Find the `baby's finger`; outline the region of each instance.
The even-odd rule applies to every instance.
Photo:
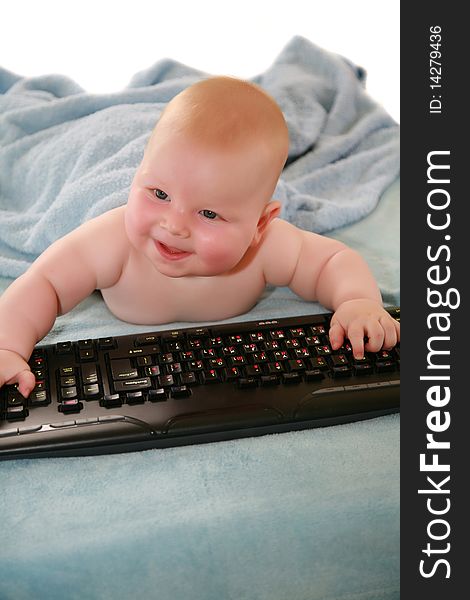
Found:
[[[30,395],[31,392],[34,388],[36,384],[36,379],[33,373],[28,369],[26,369],[17,374],[18,388],[19,392],[26,398]]]
[[[345,333],[343,328],[339,322],[333,322],[330,327],[329,334],[330,343],[333,350],[337,350],[343,344],[344,340]]]
[[[400,324],[398,321],[394,320],[394,324],[397,337],[397,343],[401,342],[400,341]]]
[[[347,336],[352,346],[353,354],[356,359],[362,359],[364,356],[364,327],[359,324],[353,324],[348,328]]]
[[[378,352],[382,348],[384,340],[384,331],[382,326],[377,320],[373,319],[368,321],[366,327],[366,333],[368,340],[365,346],[365,349],[370,352]]]
[[[397,332],[395,326],[395,321],[386,316],[380,318],[380,320],[384,333],[383,349],[389,350],[397,344]]]

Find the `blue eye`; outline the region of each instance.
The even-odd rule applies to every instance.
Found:
[[[159,189],[155,189],[154,192],[155,196],[159,199],[162,200],[166,200],[168,197],[168,195],[163,191]]]
[[[199,212],[206,218],[212,220],[218,217],[217,213],[214,212],[210,210],[205,209]]]

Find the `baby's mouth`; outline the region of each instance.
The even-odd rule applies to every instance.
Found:
[[[160,253],[163,257],[172,260],[178,260],[187,257],[192,253],[185,251],[183,251],[177,248],[169,246],[155,239],[155,245]]]

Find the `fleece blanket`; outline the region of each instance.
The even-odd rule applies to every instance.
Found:
[[[85,92],[69,78],[56,75],[26,78],[0,68],[0,277],[18,277],[49,244],[84,221],[125,202],[130,184],[151,130],[167,102],[184,88],[208,75],[172,60],[166,59],[135,75],[127,87],[118,93],[96,95]],[[398,126],[382,107],[373,101],[364,89],[364,70],[300,37],[295,37],[283,50],[270,68],[252,79],[274,97],[282,109],[289,127],[290,149],[288,162],[274,195],[283,203],[283,217],[302,228],[321,233],[358,220],[375,208],[381,194],[396,178],[399,167]]]

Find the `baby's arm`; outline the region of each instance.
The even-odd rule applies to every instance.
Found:
[[[399,340],[399,325],[383,308],[380,292],[373,276],[366,263],[359,254],[338,241],[299,229],[283,221],[278,220],[273,222],[266,246],[271,248],[278,255],[266,265],[265,274],[267,281],[276,285],[287,285],[301,297],[307,300],[317,300],[324,306],[334,311],[329,334],[333,349],[340,348],[346,336],[350,340],[355,357],[359,358],[363,356],[364,350],[377,351],[383,348],[392,348]],[[364,335],[369,339],[364,347]],[[281,247],[281,251],[275,249]]]
[[[32,265],[26,272],[12,283],[0,298],[0,387],[6,383],[18,383],[20,392],[27,397],[35,385],[35,379],[27,363],[34,347],[51,329],[58,315],[66,313],[95,290],[111,286],[118,280],[121,273],[125,248],[123,235],[119,233],[121,220],[118,211],[111,211],[86,223],[50,246]]]

